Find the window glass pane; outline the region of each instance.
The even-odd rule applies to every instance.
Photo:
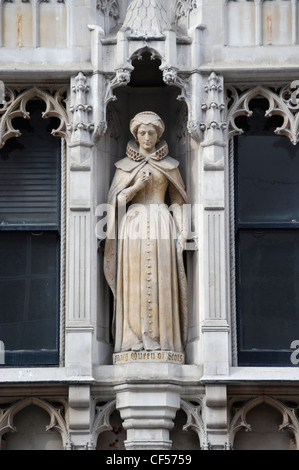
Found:
[[[0,235],[0,296],[1,300],[0,329],[0,338],[4,343],[6,350],[23,350],[27,351],[36,350],[57,349],[58,332],[57,327],[59,280],[59,241],[57,232],[45,232],[39,233],[22,231],[16,232],[2,231]]]
[[[243,350],[290,350],[291,341],[299,338],[299,230],[276,230],[240,230],[238,240],[238,259],[239,263],[238,282],[238,307],[241,331],[239,339],[239,347]]]
[[[42,119],[41,114],[45,106],[41,101],[28,102],[27,109],[30,113],[30,119],[16,118],[13,122],[14,127],[22,133],[21,137],[9,139],[0,151],[0,226],[4,227],[13,224],[22,226],[31,225],[50,224],[58,226],[59,222],[59,164],[58,157],[60,140],[51,136],[51,130],[56,127],[55,119]]]
[[[238,222],[286,223],[299,222],[299,146],[293,146],[287,137],[277,136],[273,134],[272,136],[267,135],[261,136],[244,135],[238,137]]]

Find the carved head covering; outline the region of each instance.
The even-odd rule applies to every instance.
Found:
[[[160,139],[164,132],[165,128],[164,122],[162,120],[156,113],[148,111],[137,114],[131,121],[130,124],[130,130],[136,141],[137,139],[137,134],[139,126],[143,124],[147,124],[145,125],[152,124],[156,129],[158,134],[158,138]]]

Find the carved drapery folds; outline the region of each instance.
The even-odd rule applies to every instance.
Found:
[[[236,117],[243,115],[246,116],[251,116],[252,112],[249,107],[250,101],[256,97],[263,97],[267,99],[269,103],[269,108],[265,113],[265,117],[270,117],[277,114],[283,118],[282,126],[275,129],[275,133],[279,135],[286,135],[295,146],[299,138],[299,100],[298,95],[299,81],[297,80],[275,92],[268,88],[260,86],[247,90],[240,94],[235,88],[229,86],[227,91],[231,101],[229,107],[227,119],[228,123],[228,138],[243,133],[242,129],[238,128],[235,122]]]
[[[36,87],[23,91],[19,94],[17,90],[7,87],[5,90],[5,97],[3,106],[0,110],[0,149],[5,144],[6,140],[12,137],[17,137],[21,135],[19,130],[15,129],[13,125],[12,120],[17,117],[22,117],[29,120],[30,116],[26,109],[26,104],[33,98],[37,97],[44,101],[46,105],[46,109],[42,114],[42,118],[55,117],[61,120],[58,128],[52,130],[52,135],[61,137],[68,140],[67,124],[68,122],[68,113],[65,101],[66,101],[65,95],[66,91],[65,86],[52,93],[46,90]]]

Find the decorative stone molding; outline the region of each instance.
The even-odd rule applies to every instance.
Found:
[[[110,423],[110,417],[113,412],[116,408],[116,400],[113,400],[103,405],[97,405],[95,408],[96,413],[95,417],[91,431],[91,440],[95,448],[97,441],[100,434],[106,431],[112,430],[112,427]]]
[[[298,95],[299,81],[295,80],[289,85],[284,86],[276,93],[268,88],[261,86],[256,87],[250,90],[247,90],[240,94],[235,88],[231,87],[227,89],[230,94],[230,98],[231,102],[229,108],[227,118],[228,126],[228,138],[243,133],[242,129],[239,129],[235,123],[235,119],[239,116],[243,115],[248,117],[252,115],[252,112],[249,108],[249,104],[252,99],[256,97],[263,97],[267,99],[269,103],[269,108],[265,113],[265,117],[270,117],[277,114],[283,118],[283,123],[281,127],[276,128],[275,133],[279,135],[286,135],[295,146],[298,142],[299,138],[299,100]]]
[[[26,108],[28,101],[35,97],[42,99],[46,104],[46,109],[42,114],[42,118],[55,117],[60,119],[60,126],[56,129],[52,130],[52,135],[61,137],[68,140],[68,123],[69,119],[67,110],[65,106],[63,106],[64,94],[66,92],[66,88],[62,88],[54,92],[53,94],[40,88],[35,87],[17,94],[19,93],[17,91],[10,88],[5,88],[5,100],[3,108],[0,108],[0,148],[3,147],[7,139],[14,137],[18,137],[21,135],[20,131],[13,127],[12,120],[17,117],[22,117],[25,119],[29,119],[30,115]]]
[[[201,146],[205,148],[205,153],[204,164],[206,170],[222,170],[224,167],[224,149],[226,145],[223,131],[226,127],[226,123],[224,120],[223,113],[225,106],[222,99],[223,97],[223,89],[222,82],[218,76],[213,72],[208,79],[208,83],[204,89],[207,95],[207,101],[202,106],[204,122],[200,126],[204,134],[204,138]]]
[[[96,8],[100,11],[102,12],[105,17],[109,17],[109,16],[116,20],[119,18],[119,7],[118,0],[97,0],[96,4]]]
[[[113,93],[113,90],[118,87],[123,86],[127,86],[130,81],[131,77],[131,73],[133,69],[133,67],[131,68],[120,68],[116,70],[114,78],[110,77],[109,77],[106,82],[106,91],[104,103],[106,107],[110,103],[108,102],[114,101],[117,99]]]
[[[153,39],[157,40],[165,38],[163,31],[171,29],[171,27],[167,12],[162,0],[133,0],[127,10],[126,16],[123,25],[123,30],[130,30],[128,37],[132,39],[144,39],[148,40]]]
[[[188,401],[181,399],[181,409],[186,413],[187,417],[187,421],[183,428],[184,431],[192,430],[197,434],[200,444],[200,448],[203,450],[208,450],[209,448],[208,436],[206,432],[202,414],[203,397],[201,397],[196,399],[197,405],[194,403],[195,399],[192,400],[192,403]]]
[[[176,67],[168,66],[166,67],[161,67],[163,75],[163,81],[169,86],[175,86],[181,89],[181,94],[176,98],[180,101],[183,101],[187,104],[188,112],[187,129],[193,139],[198,142],[201,140],[201,136],[200,123],[197,119],[193,119],[195,114],[193,108],[192,98],[191,91],[191,78],[186,76],[187,75],[179,76],[181,75]]]
[[[68,129],[71,133],[71,139],[70,146],[81,145],[90,146],[92,145],[91,138],[91,134],[94,129],[94,124],[90,122],[89,118],[89,114],[93,109],[91,105],[87,104],[87,100],[86,96],[89,91],[89,87],[86,82],[88,81],[82,72],[80,72],[75,79],[75,83],[72,87],[72,90],[75,95],[75,103],[70,106],[70,110],[73,115],[72,123],[68,124]]]
[[[232,400],[229,407],[230,417],[230,421],[228,429],[228,448],[233,449],[235,437],[238,431],[243,430],[250,432],[252,431],[251,425],[247,421],[247,413],[257,406],[263,403],[266,403],[280,412],[282,416],[282,422],[277,429],[280,431],[288,430],[294,434],[296,449],[299,449],[299,422],[296,411],[297,411],[298,405],[296,404],[295,408],[288,406],[278,399],[268,396],[263,395],[263,396],[254,397],[245,402],[242,406],[235,407],[236,402],[240,403],[239,397]]]
[[[106,133],[107,129],[107,107],[109,103],[117,100],[117,99],[113,92],[115,88],[128,85],[131,78],[131,74],[133,67],[129,66],[125,68],[118,68],[113,76],[112,74],[106,76],[105,89],[105,96],[103,106],[103,119],[99,122],[95,128],[93,135],[93,141],[97,141]]]
[[[224,450],[227,431],[228,420],[227,419],[227,390],[225,385],[221,384],[211,384],[206,384],[205,407],[205,428],[209,438],[209,448],[212,450]]]
[[[188,31],[189,28],[189,23],[190,15],[193,10],[197,9],[197,0],[176,0],[176,4],[175,20],[177,24],[181,19],[185,19],[186,21],[186,25]]]
[[[104,28],[106,36],[109,33],[110,29],[110,18],[116,22],[119,18],[120,13],[118,0],[97,0],[96,7],[99,12],[104,16]]]
[[[0,408],[0,442],[3,435],[10,432],[18,432],[14,424],[14,418],[17,413],[28,406],[33,405],[40,407],[48,413],[50,417],[50,422],[45,431],[57,431],[61,436],[64,450],[70,447],[70,442],[66,419],[64,415],[65,409],[64,405],[54,405],[47,401],[34,397],[30,397],[18,401],[7,408]]]
[[[127,432],[127,439],[125,443],[126,450],[169,450],[172,444],[170,438],[170,431],[174,425],[174,419],[177,411],[180,407],[180,387],[169,383],[155,383],[153,381],[146,383],[126,383],[115,386],[116,398],[116,407],[120,412],[121,417],[123,421],[123,427]]]

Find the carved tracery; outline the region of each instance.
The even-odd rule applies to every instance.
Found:
[[[250,432],[253,430],[249,422],[248,424],[247,416],[249,411],[261,404],[264,403],[269,405],[281,413],[282,421],[278,428],[279,431],[287,430],[293,433],[297,450],[299,447],[299,423],[296,411],[298,405],[294,404],[294,407],[289,406],[278,399],[268,396],[259,396],[250,399],[242,403],[238,402],[237,398],[232,399],[230,406],[230,422],[228,430],[228,438],[229,448],[233,448],[236,435],[240,430],[244,430]]]
[[[45,431],[55,431],[59,433],[61,437],[64,450],[70,445],[66,419],[64,413],[65,408],[63,404],[56,404],[49,402],[49,401],[34,397],[29,397],[24,399],[20,400],[9,406],[0,407],[0,449],[1,447],[1,440],[4,434],[11,432],[17,432],[17,429],[14,424],[14,418],[18,412],[31,405],[35,405],[46,411],[50,417],[50,421]]]
[[[186,413],[187,417],[187,421],[183,428],[184,431],[192,430],[197,434],[202,450],[206,450],[209,448],[209,444],[207,435],[202,415],[202,399],[201,397],[191,402],[181,399],[181,409]]]
[[[98,438],[100,434],[106,431],[112,430],[112,427],[110,423],[110,418],[111,414],[115,411],[116,407],[116,400],[113,400],[104,404],[100,404],[96,405],[95,409],[96,413],[91,432],[92,440],[93,445],[95,446],[97,442]]]
[[[118,0],[97,0],[97,4],[96,5],[98,10],[100,10],[104,15],[105,16],[109,16],[116,20],[119,18],[119,7]]]
[[[197,0],[177,0],[176,3],[176,8],[175,19],[177,23],[183,18],[186,18],[187,28],[189,27],[189,20],[191,12],[197,8]]]
[[[26,108],[27,102],[36,97],[44,101],[46,105],[46,109],[42,114],[42,118],[55,117],[61,120],[58,128],[52,130],[52,135],[61,137],[68,140],[67,124],[69,120],[68,113],[65,102],[65,96],[66,88],[64,87],[56,90],[53,94],[40,88],[36,87],[23,91],[20,93],[12,88],[7,87],[5,91],[5,101],[3,106],[0,110],[0,149],[4,145],[7,139],[20,136],[20,131],[14,128],[13,121],[16,117],[22,117],[25,119],[29,119],[30,115]]]
[[[263,97],[267,99],[269,103],[269,108],[265,113],[265,117],[270,117],[277,114],[283,118],[283,122],[282,126],[275,129],[275,133],[279,135],[286,135],[295,146],[299,138],[299,100],[297,94],[298,83],[296,81],[283,87],[277,92],[275,92],[268,88],[261,86],[256,87],[239,94],[237,90],[232,87],[228,87],[228,92],[230,95],[231,103],[229,107],[227,119],[229,125],[228,132],[228,138],[244,133],[241,129],[236,126],[235,119],[239,116],[251,116],[252,112],[249,106],[251,100],[256,97]]]

